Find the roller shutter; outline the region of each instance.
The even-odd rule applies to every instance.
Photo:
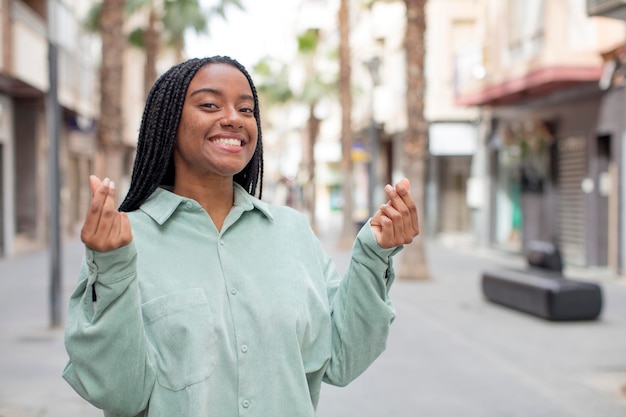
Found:
[[[587,170],[587,138],[574,136],[563,139],[558,141],[558,173],[559,193],[558,216],[559,222],[558,226],[560,241],[560,247],[566,264],[580,266],[586,266],[586,196],[582,189],[581,185],[586,176]]]

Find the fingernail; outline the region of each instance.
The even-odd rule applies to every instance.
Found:
[[[115,185],[114,181],[110,181],[110,183],[109,188],[113,190],[115,189]]]
[[[389,192],[393,190],[393,187],[391,185],[387,184],[385,187],[385,191]]]
[[[105,178],[102,182],[102,185],[106,187],[108,187],[110,182],[110,179],[109,178]]]

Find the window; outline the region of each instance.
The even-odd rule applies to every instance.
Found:
[[[533,56],[538,53],[542,46],[544,27],[544,0],[508,0],[508,7],[509,39],[508,48],[510,57],[513,61],[521,59],[526,59]]]

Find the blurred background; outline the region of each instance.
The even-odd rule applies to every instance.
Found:
[[[91,196],[87,177],[93,173],[116,181],[120,201],[128,187],[145,97],[156,78],[177,62],[193,57],[229,54],[249,69],[260,95],[265,161],[263,200],[289,205],[307,214],[314,229],[338,252],[348,248],[358,229],[385,199],[383,185],[408,177],[420,211],[421,237],[404,249],[397,266],[399,280],[428,281],[440,274],[447,258],[429,253],[429,242],[491,256],[475,263],[475,270],[501,260],[520,261],[530,241],[549,241],[560,249],[566,271],[603,280],[609,299],[623,297],[626,259],[626,4],[619,0],[161,0],[0,0],[0,265],[42,253],[47,257],[42,270],[52,329],[62,325],[63,296],[61,281],[64,242],[76,241]],[[626,360],[621,360],[610,385],[622,407],[626,396]],[[614,334],[615,347],[624,345],[625,323],[621,317]],[[578,415],[571,407],[566,413],[492,414],[504,416]],[[0,291],[11,279],[6,272],[0,278]],[[617,413],[593,416],[626,415],[626,408],[616,408]]]
[[[382,186],[405,176],[418,181],[414,188],[422,209],[422,229],[430,236],[453,235],[481,246],[521,253],[529,240],[557,241],[568,264],[586,267],[607,267],[621,274],[626,260],[625,173],[622,166],[626,110],[623,67],[626,30],[619,1],[565,0],[505,0],[355,1],[314,0],[258,2],[238,0],[129,1],[1,1],[0,19],[0,257],[10,257],[48,244],[51,200],[59,194],[60,235],[74,236],[82,223],[90,192],[86,181],[90,173],[115,179],[122,198],[129,181],[144,100],[153,80],[173,64],[189,57],[225,54],[240,60],[253,75],[261,96],[266,167],[264,198],[271,202],[291,205],[308,213],[313,223],[341,210],[345,223],[361,223],[384,198]]]

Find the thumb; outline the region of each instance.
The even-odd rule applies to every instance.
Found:
[[[94,175],[90,175],[89,180],[90,187],[93,195],[96,191],[101,184],[102,182],[98,177]]]

